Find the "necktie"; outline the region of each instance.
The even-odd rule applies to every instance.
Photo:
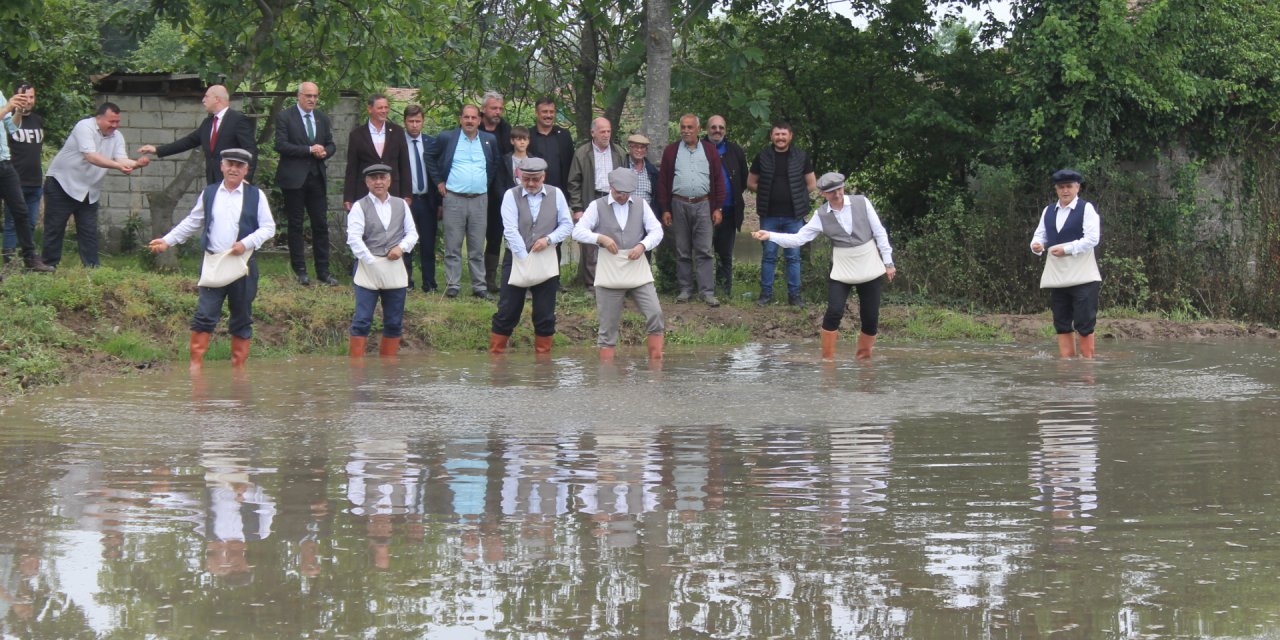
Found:
[[[311,114],[307,113],[305,116],[305,121],[307,134],[310,142],[314,143],[315,139],[315,133]]]
[[[213,120],[213,121],[210,139],[210,150],[212,151],[216,150],[216,145],[218,133],[219,118],[216,115]]]
[[[424,193],[426,184],[425,175],[423,168],[423,160],[419,148],[419,144],[420,140],[415,138],[412,142],[414,147],[415,181],[415,193]]]

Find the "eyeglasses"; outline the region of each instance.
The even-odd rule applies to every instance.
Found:
[[[710,125],[709,130],[724,130],[727,128],[724,126],[711,126]]]

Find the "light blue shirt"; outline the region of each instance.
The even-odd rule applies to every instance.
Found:
[[[18,128],[13,122],[12,111],[4,116],[3,121],[5,131],[0,133],[0,161],[6,161],[11,159],[10,151],[8,143],[9,134],[16,132]],[[7,104],[7,99],[1,91],[0,93],[0,109],[4,108]]]
[[[554,191],[556,199],[556,209],[557,225],[555,229],[547,238],[552,247],[568,238],[573,229],[572,215],[563,191],[544,184],[542,189],[534,194],[521,187],[517,189],[518,196],[527,198],[532,218],[536,222],[544,199],[549,190]],[[503,224],[503,233],[508,249],[514,257],[523,258],[528,256],[524,238],[519,234],[518,209],[511,189],[507,189],[504,195],[500,211]]]
[[[448,191],[464,194],[478,194],[487,192],[488,175],[482,142],[478,132],[474,139],[469,138],[460,131],[445,186]]]

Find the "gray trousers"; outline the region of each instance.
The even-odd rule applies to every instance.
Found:
[[[712,252],[713,226],[710,215],[710,203],[705,200],[696,204],[686,203],[673,196],[671,200],[672,216],[672,231],[675,241],[678,287],[681,292],[693,292],[696,273],[697,291],[704,295],[714,295],[714,258]]]
[[[445,245],[444,270],[447,288],[461,288],[461,255],[464,237],[467,245],[468,264],[473,292],[486,291],[484,253],[487,223],[487,210],[488,200],[485,196],[465,198],[447,192],[443,202],[443,217]]]
[[[616,347],[619,337],[619,328],[626,295],[630,294],[638,309],[645,317],[647,335],[662,335],[665,327],[662,311],[654,284],[650,282],[634,289],[615,289],[596,287],[596,297],[598,317],[600,323],[598,345],[602,347]]]

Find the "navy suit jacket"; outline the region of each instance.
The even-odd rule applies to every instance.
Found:
[[[428,167],[432,177],[438,184],[446,184],[453,162],[453,157],[459,137],[462,133],[461,127],[445,131],[436,136],[427,154],[428,158]],[[496,136],[479,129],[478,134],[486,161],[486,189],[492,188],[497,177],[497,165],[499,156]]]
[[[223,179],[220,163],[222,151],[231,148],[239,148],[247,150],[254,156],[246,180],[252,182],[257,163],[257,147],[254,122],[238,110],[227,109],[219,128],[215,147],[209,145],[213,122],[213,115],[208,115],[197,129],[171,143],[156,148],[156,155],[161,158],[197,148],[202,148],[205,158],[207,184],[220,183]]]
[[[312,111],[315,134],[314,143],[308,137],[301,113],[296,106],[292,106],[276,114],[274,147],[279,156],[276,181],[281,189],[302,189],[308,175],[317,170],[321,178],[325,177],[325,160],[316,158],[310,154],[310,145],[319,144],[324,147],[328,158],[333,156],[336,150],[329,118],[317,109]]]

